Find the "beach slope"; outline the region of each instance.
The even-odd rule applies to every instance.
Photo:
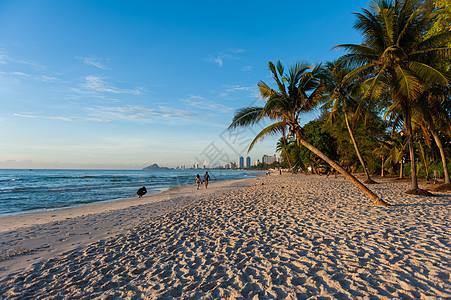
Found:
[[[394,206],[387,208],[372,206],[369,200],[347,181],[338,178],[297,175],[284,175],[256,178],[241,187],[200,197],[162,215],[146,218],[124,233],[36,264],[23,272],[8,276],[0,281],[0,293],[3,298],[59,298],[64,299],[97,297],[159,299],[185,298],[198,299],[308,299],[349,299],[371,297],[382,299],[405,298],[447,299],[451,297],[451,256],[450,229],[451,195],[442,193],[437,197],[422,197],[403,194],[409,183],[381,180],[380,184],[372,186],[375,193]]]

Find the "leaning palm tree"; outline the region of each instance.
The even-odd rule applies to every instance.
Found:
[[[369,86],[366,95],[371,99],[375,90],[387,92],[392,102],[399,104],[408,140],[411,165],[411,189],[405,193],[418,194],[426,194],[418,186],[415,163],[415,155],[411,121],[412,106],[418,101],[423,85],[434,83],[446,86],[449,82],[449,78],[446,73],[429,63],[431,55],[437,59],[449,59],[451,55],[451,49],[446,45],[451,39],[451,32],[437,34],[425,39],[424,35],[437,13],[429,10],[418,0],[373,0],[369,10],[364,8],[362,13],[358,13],[354,27],[362,33],[364,40],[363,44],[344,44],[335,46],[351,52],[342,57],[342,61],[354,69],[347,76],[348,80],[357,76],[371,75],[367,82]]]
[[[326,70],[328,74],[325,81],[326,97],[327,101],[323,106],[323,108],[327,107],[331,107],[330,112],[330,120],[333,120],[336,114],[343,113],[346,125],[352,142],[358,158],[367,178],[363,183],[370,184],[375,184],[376,182],[371,179],[369,172],[360,151],[353,132],[349,118],[349,113],[355,113],[358,119],[363,112],[361,103],[355,100],[353,96],[359,90],[358,83],[352,83],[349,81],[344,82],[344,78],[351,70],[336,62],[328,62],[326,65]]]
[[[250,145],[249,150],[252,149],[256,142],[267,136],[281,133],[288,128],[290,135],[296,137],[299,143],[314,153],[342,174],[354,184],[377,205],[388,206],[386,202],[380,199],[370,190],[363,184],[338,164],[312,145],[304,138],[299,121],[302,113],[308,112],[315,108],[318,104],[322,90],[321,79],[324,75],[324,71],[320,64],[313,67],[305,63],[295,63],[286,74],[283,66],[280,61],[276,64],[269,62],[269,68],[277,85],[277,90],[272,89],[265,83],[260,81],[258,85],[262,98],[267,100],[263,107],[247,107],[237,111],[231,124],[228,129],[233,129],[243,126],[250,126],[264,119],[269,119],[275,122],[260,131]]]

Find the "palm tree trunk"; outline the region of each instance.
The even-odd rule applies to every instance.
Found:
[[[381,159],[381,177],[384,177],[384,157],[382,154]]]
[[[412,132],[411,117],[407,107],[403,104],[403,112],[405,125],[407,133],[407,136],[409,147],[410,164],[411,168],[411,190],[416,190],[420,187],[418,187],[418,183],[416,171],[415,157],[414,146],[413,136]]]
[[[433,127],[434,126],[430,126],[430,129],[434,139],[439,149],[442,162],[444,171],[445,183],[446,184],[451,184],[450,176],[448,171],[446,157],[444,150],[443,145],[441,142],[437,133]]]
[[[358,188],[368,197],[373,201],[375,205],[386,206],[390,205],[381,199],[379,199],[376,195],[357,179],[353,175],[349,173],[342,167],[334,161],[328,157],[321,151],[309,143],[302,137],[301,133],[300,128],[296,128],[295,131],[297,138],[301,144],[318,156],[325,161],[344,176],[345,178],[349,180]]]
[[[400,173],[399,178],[402,179],[404,178],[404,174],[403,171],[404,167],[403,163],[404,161],[404,157],[401,158],[400,167]]]
[[[403,104],[402,106],[402,110],[406,131],[407,129],[407,137],[409,145],[409,149],[411,166],[411,189],[404,193],[411,194],[427,196],[433,196],[433,194],[419,188],[418,183],[416,171],[415,155],[414,148],[414,144],[412,130],[411,117],[410,112],[410,108]]]
[[[353,144],[357,155],[360,162],[363,168],[367,178],[365,182],[363,183],[372,184],[377,183],[371,179],[368,171],[364,161],[359,150],[358,146],[354,137],[353,132],[350,126],[347,113],[348,112],[344,111],[346,124],[351,138]]]

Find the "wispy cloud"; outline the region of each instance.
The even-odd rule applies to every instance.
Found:
[[[211,62],[217,63],[219,67],[222,67],[223,65],[223,58],[225,57],[219,56],[215,57],[211,57],[207,60]]]
[[[0,64],[4,64],[19,65],[30,67],[41,70],[45,69],[45,67],[38,63],[34,61],[29,60],[25,59],[17,58],[7,54],[9,53],[4,49],[0,48]]]
[[[9,58],[8,56],[4,54],[0,54],[0,64],[7,64],[7,63],[9,59]]]
[[[243,93],[249,97],[253,98],[258,97],[260,97],[260,94],[258,90],[257,86],[245,86],[237,85],[233,85],[231,86],[226,86],[224,92],[219,95],[222,97],[227,97],[231,96],[231,94],[239,93]]]
[[[75,58],[85,64],[90,65],[91,65],[100,69],[104,70],[108,70],[111,68],[109,68],[102,63],[101,62],[100,60],[95,58],[89,57],[77,57]]]
[[[13,116],[23,118],[54,120],[69,122],[110,122],[119,121],[142,122],[159,122],[163,119],[167,121],[176,120],[180,121],[181,118],[183,121],[194,122],[198,119],[199,111],[178,109],[173,107],[163,106],[159,106],[156,108],[148,108],[140,106],[133,106],[99,106],[87,107],[83,108],[88,112],[82,116],[54,116],[44,115],[40,113],[14,113]]]
[[[231,60],[238,59],[240,58],[236,55],[245,52],[245,50],[243,49],[230,49],[230,50],[223,52],[217,53],[219,54],[210,55],[206,60],[206,61],[214,63],[221,67],[224,65],[224,61],[227,60]]]
[[[101,93],[124,94],[141,95],[143,91],[143,88],[127,89],[121,89],[109,83],[102,77],[94,75],[90,75],[83,78],[84,82],[80,86],[84,89],[88,91],[96,92]],[[74,91],[84,92],[79,90],[75,89]]]
[[[234,109],[223,105],[221,104],[212,102],[212,101],[200,96],[191,95],[188,99],[182,99],[182,101],[193,107],[195,107],[204,110],[208,110],[216,112],[225,112],[225,113],[233,111]]]
[[[130,120],[153,121],[157,118],[165,118],[169,119],[174,118],[183,118],[195,116],[198,112],[187,110],[183,110],[165,106],[159,106],[158,109],[153,109],[140,106],[121,106],[111,107],[103,106],[99,106],[91,109],[92,115],[104,119],[111,120]]]
[[[58,81],[59,79],[55,77],[51,76],[43,75],[33,75],[28,73],[13,71],[15,72],[4,72],[0,71],[0,75],[1,74],[12,77],[20,78],[24,78],[38,81],[43,82],[49,82]]]
[[[62,121],[73,122],[80,121],[83,119],[70,117],[58,116],[46,116],[27,114],[22,114],[14,113],[13,115],[17,117],[27,118],[40,119],[60,120]]]

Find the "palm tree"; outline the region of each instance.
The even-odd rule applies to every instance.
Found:
[[[421,96],[415,111],[417,112],[416,116],[419,116],[417,121],[421,126],[422,128],[428,130],[423,130],[425,137],[425,141],[429,140],[428,132],[430,132],[439,150],[444,172],[444,177],[445,181],[443,185],[439,186],[434,190],[447,191],[451,190],[451,181],[447,166],[447,161],[444,147],[439,137],[437,124],[442,126],[450,135],[451,131],[451,121],[449,112],[446,109],[444,103],[449,99],[450,93],[449,87],[446,88],[433,86],[424,91]]]
[[[353,84],[348,81],[346,82],[343,80],[350,70],[342,65],[335,61],[326,63],[326,70],[328,71],[328,75],[325,84],[327,103],[322,107],[331,107],[330,116],[330,121],[338,113],[343,113],[346,125],[358,158],[362,166],[367,178],[363,183],[370,184],[375,184],[376,182],[371,178],[364,160],[361,154],[352,129],[349,119],[349,114],[354,112],[358,119],[362,112],[362,103],[358,103],[353,97],[356,89],[358,90],[357,84]]]
[[[280,138],[276,145],[276,152],[280,152],[282,157],[288,164],[291,170],[293,169],[292,158],[291,159],[292,153],[291,148],[293,147],[293,143],[294,141],[284,136]]]
[[[299,143],[314,153],[342,174],[354,184],[377,205],[389,206],[386,202],[378,198],[375,194],[338,164],[312,145],[304,138],[299,121],[302,113],[310,111],[316,107],[319,101],[322,92],[321,79],[324,75],[324,71],[320,64],[313,67],[305,63],[295,63],[289,70],[287,75],[283,66],[280,61],[276,64],[269,62],[268,66],[277,85],[277,90],[272,89],[265,83],[260,81],[258,85],[262,98],[267,100],[264,107],[248,107],[238,110],[235,115],[229,129],[234,129],[241,126],[250,126],[266,118],[276,122],[261,130],[250,144],[249,151],[254,146],[257,141],[262,139],[266,136],[281,133],[288,127],[291,136],[295,136]]]
[[[429,63],[431,55],[439,60],[451,57],[451,50],[446,44],[451,38],[451,32],[437,34],[425,39],[424,34],[430,26],[435,15],[418,1],[414,0],[372,0],[369,10],[364,8],[362,13],[358,13],[354,28],[362,32],[364,44],[343,44],[335,47],[345,49],[351,52],[342,57],[343,62],[355,69],[346,76],[348,80],[357,76],[371,76],[367,81],[370,86],[365,94],[371,99],[376,91],[382,91],[388,94],[391,101],[400,107],[408,140],[410,158],[411,162],[415,162],[415,155],[411,121],[412,107],[418,100],[423,86],[429,83],[436,83],[445,86],[449,84],[448,74]],[[411,189],[405,192],[412,194],[426,194],[418,186],[415,163],[411,163]]]

